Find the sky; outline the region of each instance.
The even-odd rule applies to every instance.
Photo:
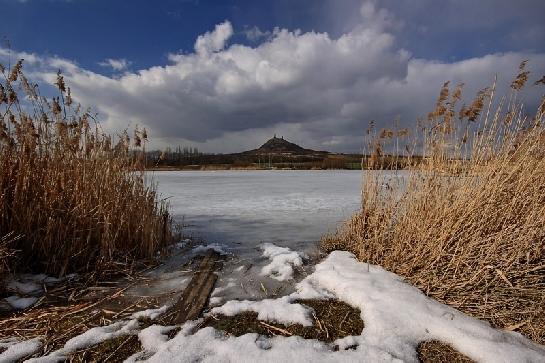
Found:
[[[10,42],[0,45],[0,63],[24,57],[26,74],[45,88],[53,82],[57,70],[61,69],[77,100],[98,112],[104,130],[113,133],[136,126],[147,127],[152,148],[181,145],[194,146],[205,152],[233,152],[256,148],[275,133],[309,148],[342,152],[359,152],[369,120],[388,128],[396,118],[405,126],[432,109],[442,82],[464,83],[464,98],[470,100],[477,90],[488,85],[498,76],[498,91],[506,93],[521,60],[529,59],[530,80],[545,75],[545,1],[539,0],[442,0],[297,0],[254,1],[238,0],[215,1],[199,0],[1,0],[0,36]],[[522,93],[530,111],[545,90],[530,87]]]

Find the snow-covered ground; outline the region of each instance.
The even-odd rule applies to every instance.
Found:
[[[268,338],[253,333],[233,338],[211,328],[197,329],[198,321],[187,322],[171,340],[167,334],[177,327],[154,325],[143,328],[138,318],[144,316],[154,320],[167,310],[166,306],[133,314],[130,318],[92,329],[67,341],[64,347],[47,356],[31,360],[35,362],[55,362],[64,360],[70,353],[115,337],[130,334],[137,334],[144,350],[129,358],[128,362],[146,361],[166,363],[173,362],[276,362],[288,360],[296,362],[363,362],[418,362],[416,348],[419,342],[437,340],[447,343],[462,353],[479,362],[545,362],[545,349],[514,332],[501,331],[429,298],[394,274],[375,266],[359,262],[348,252],[335,252],[313,267],[318,240],[323,233],[334,229],[338,223],[359,208],[361,174],[357,172],[274,171],[268,172],[160,172],[155,175],[164,198],[168,196],[176,219],[190,225],[184,231],[203,239],[202,245],[190,246],[189,253],[174,253],[161,267],[150,272],[149,283],[126,290],[129,297],[168,292],[180,292],[189,282],[192,271],[179,268],[189,259],[211,248],[227,256],[211,298],[209,314],[222,314],[230,316],[246,311],[256,312],[259,319],[274,323],[312,325],[312,309],[295,302],[299,299],[337,299],[359,309],[365,326],[360,335],[342,338],[331,344],[294,336]],[[43,342],[40,338],[24,341],[13,339],[0,342],[0,348],[7,348],[0,356],[0,363],[22,358],[39,350]],[[28,278],[14,281],[11,287],[14,292],[33,294],[39,285]],[[184,241],[172,248],[181,251],[189,241]]]
[[[46,274],[19,274],[11,277],[6,283],[6,289],[11,295],[0,301],[0,311],[23,310],[29,308],[37,302],[44,293],[46,288],[51,287],[65,280],[72,280],[78,277],[76,274],[70,274],[61,279],[45,275]]]
[[[377,266],[359,262],[349,252],[333,252],[323,261],[317,265],[314,272],[297,284],[296,292],[284,297],[253,302],[249,301],[232,301],[211,311],[230,315],[249,310],[258,312],[260,319],[287,324],[292,323],[311,324],[310,309],[294,302],[303,298],[326,299],[335,298],[360,309],[365,327],[360,335],[342,338],[331,344],[294,336],[266,338],[253,333],[231,338],[212,328],[197,329],[195,321],[185,323],[171,340],[166,336],[174,327],[155,325],[140,330],[138,321],[134,319],[137,315],[144,315],[154,319],[167,308],[148,311],[133,315],[133,319],[117,322],[105,327],[94,328],[68,341],[64,347],[48,356],[32,360],[32,362],[56,362],[65,358],[66,354],[114,337],[126,334],[138,334],[144,350],[128,358],[129,362],[145,361],[166,363],[173,362],[278,362],[283,361],[308,362],[418,362],[416,347],[420,341],[438,340],[449,344],[462,353],[478,362],[545,362],[545,348],[528,340],[518,333],[493,329],[487,323],[467,316],[454,309],[427,297],[417,289],[404,282],[400,277]],[[8,357],[21,357],[16,353],[34,351],[40,344],[39,340],[23,342],[0,343],[9,348],[0,357],[0,363]]]

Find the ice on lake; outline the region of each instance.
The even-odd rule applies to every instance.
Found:
[[[268,243],[291,249],[311,258],[317,255],[319,238],[326,232],[335,230],[340,223],[360,208],[360,192],[362,173],[358,171],[290,171],[271,170],[267,171],[164,171],[149,173],[150,179],[157,183],[160,197],[168,200],[173,218],[184,226],[183,233],[208,245],[212,245],[231,254],[221,273],[211,303],[220,304],[225,300],[246,298],[253,299],[291,292],[293,288],[292,281],[279,281],[277,277],[263,274],[263,269],[273,262],[264,254],[263,246]],[[305,262],[303,269],[309,269],[293,275],[298,280],[313,269]]]
[[[281,295],[293,291],[293,279],[299,280],[312,271],[314,258],[318,255],[320,238],[327,232],[332,232],[361,206],[361,191],[362,172],[337,170],[315,171],[268,170],[264,171],[164,171],[148,173],[152,180],[158,183],[158,190],[161,198],[167,198],[173,218],[184,225],[183,234],[231,255],[221,272],[213,302],[219,304],[225,300],[246,298],[253,299]],[[282,260],[287,264],[293,263],[293,258],[267,256],[263,247],[270,243],[289,249],[309,258],[301,265],[279,266],[278,261]],[[287,271],[291,269],[297,270],[277,277],[274,272]],[[180,265],[175,259],[169,265]],[[194,250],[202,253],[202,247]],[[293,256],[287,251],[284,256]]]
[[[201,238],[207,243],[216,243],[224,245],[235,254],[243,256],[254,251],[261,243],[269,242],[296,250],[309,252],[316,247],[321,236],[328,231],[334,231],[338,224],[360,208],[360,192],[362,175],[360,171],[284,171],[272,170],[268,171],[164,171],[152,173],[154,180],[158,182],[159,192],[163,198],[168,198],[174,219],[186,225],[185,232],[195,237]]]

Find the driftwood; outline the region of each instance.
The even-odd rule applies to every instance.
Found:
[[[181,324],[189,320],[194,320],[199,317],[207,302],[217,279],[215,272],[221,268],[220,254],[210,249],[204,257],[198,269],[195,273],[189,284],[178,301],[173,308],[177,313],[173,323],[177,324]]]

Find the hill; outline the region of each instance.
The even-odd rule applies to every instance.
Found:
[[[359,169],[361,165],[361,154],[345,154],[331,153],[327,151],[318,151],[304,148],[281,137],[279,138],[275,135],[257,149],[237,153],[221,154],[205,154],[184,149],[178,148],[176,152],[166,151],[147,152],[151,168],[162,168],[169,167],[192,170],[252,169]]]
[[[265,142],[262,146],[257,149],[246,151],[241,154],[250,154],[257,155],[272,154],[295,155],[325,154],[329,153],[325,151],[315,151],[310,149],[306,149],[294,143],[292,143],[284,139],[283,137],[279,138],[274,135],[274,137]]]

